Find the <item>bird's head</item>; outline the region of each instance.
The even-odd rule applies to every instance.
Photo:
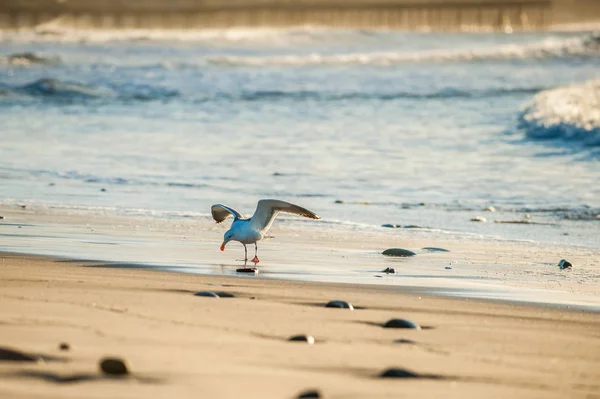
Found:
[[[224,238],[224,240],[220,248],[221,251],[224,251],[225,249],[226,244],[230,241],[234,239],[234,233],[229,230],[225,233]]]

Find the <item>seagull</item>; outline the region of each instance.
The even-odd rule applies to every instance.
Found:
[[[254,215],[250,218],[244,218],[239,212],[232,208],[221,204],[212,205],[211,210],[212,216],[218,225],[233,214],[234,219],[230,228],[224,235],[224,240],[219,250],[224,251],[226,244],[230,241],[238,241],[244,245],[245,255],[245,263],[248,260],[247,249],[246,245],[254,243],[255,249],[255,255],[252,261],[255,264],[259,262],[257,255],[257,241],[263,239],[279,213],[287,213],[314,219],[322,219],[318,215],[313,212],[292,203],[274,199],[263,199],[258,202]]]

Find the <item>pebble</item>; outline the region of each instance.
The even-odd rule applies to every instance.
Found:
[[[450,270],[453,268],[449,266],[446,266],[445,268],[446,270]]]
[[[338,200],[340,199],[336,200],[333,202],[336,204],[342,204],[345,202],[342,200]]]
[[[313,336],[307,335],[297,335],[289,338],[288,341],[303,342],[305,342],[311,345],[315,343],[315,340]]]
[[[396,272],[395,268],[391,268],[389,267],[385,269],[381,272],[388,274],[396,274]]]
[[[397,368],[389,368],[380,374],[381,379],[382,378],[420,378],[420,376],[419,375],[405,369]]]
[[[443,248],[433,247],[424,247],[423,250],[425,250],[433,252],[451,252],[448,250]]]
[[[301,399],[318,398],[322,398],[322,397],[319,391],[315,390],[309,390],[301,393],[297,396],[297,399]]]
[[[325,307],[332,308],[342,308],[347,309],[354,310],[354,307],[349,303],[345,301],[337,300],[332,300],[325,305]]]
[[[489,212],[496,212],[496,208],[493,206],[489,206],[485,208],[484,211]]]
[[[249,273],[258,274],[259,272],[257,268],[240,268],[235,270],[237,271],[235,272],[242,273]]]
[[[4,216],[0,216],[0,220],[4,219]]]
[[[564,259],[563,259],[561,260],[560,260],[559,264],[558,264],[561,270],[565,269],[569,269],[572,268],[572,264],[568,261]]]
[[[400,248],[389,248],[391,249],[386,249],[382,254],[387,256],[402,257],[406,257],[415,256],[416,254],[412,251]]]
[[[101,192],[105,192],[108,191],[104,188],[101,188],[100,190]]]
[[[61,342],[59,345],[59,349],[65,351],[66,351],[70,350],[70,346],[69,344],[65,342]]]
[[[202,291],[195,293],[194,296],[209,297],[219,298],[219,295],[213,292],[207,291]]]
[[[395,343],[408,344],[416,344],[417,342],[412,340],[401,338],[403,339],[398,339],[394,341]]]
[[[382,326],[385,328],[396,328],[415,329],[420,330],[421,328],[419,325],[411,321],[404,319],[391,319]]]
[[[0,347],[0,361],[8,361],[31,362],[36,362],[41,359],[40,357],[15,350]]]
[[[384,224],[380,227],[389,228],[395,228],[396,226],[392,224]]]
[[[117,358],[103,358],[100,362],[100,368],[105,374],[114,375],[124,375],[129,374],[129,368],[124,360]]]
[[[470,219],[473,222],[485,222],[487,221],[485,217],[481,216],[477,216]]]

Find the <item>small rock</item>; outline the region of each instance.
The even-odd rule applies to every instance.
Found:
[[[382,225],[381,226],[381,227],[388,228],[393,228],[397,227],[393,224],[384,224]]]
[[[311,345],[315,343],[315,338],[309,335],[297,335],[289,338],[288,341],[301,342],[305,342]]]
[[[529,214],[525,214],[525,219],[531,219],[531,215]]]
[[[419,375],[407,370],[399,368],[389,368],[380,374],[381,379],[382,378],[420,378],[420,376]]]
[[[27,206],[25,205],[19,205],[22,209],[26,209]]]
[[[453,268],[449,266],[446,266],[445,268],[446,270],[450,270]]]
[[[387,267],[389,268],[384,269],[382,272],[388,274],[396,274],[396,270],[393,268]]]
[[[382,326],[385,328],[396,328],[415,329],[420,330],[421,328],[419,325],[411,321],[404,319],[391,319]]]
[[[493,206],[489,206],[485,208],[484,211],[489,212],[496,212],[496,208]]]
[[[424,227],[417,225],[406,225],[402,226],[400,225],[395,226],[398,227],[402,227],[406,229],[419,229],[424,228]]]
[[[487,221],[485,217],[481,216],[477,216],[470,219],[473,222],[485,222]]]
[[[570,269],[572,268],[572,264],[568,261],[564,259],[563,259],[561,260],[560,260],[559,264],[558,264],[561,270],[564,269]]]
[[[333,202],[336,204],[342,204],[345,202],[342,200],[338,200],[340,199],[336,200]]]
[[[100,190],[101,192],[105,192],[108,191],[104,188],[101,188]]]
[[[354,307],[349,303],[345,301],[339,300],[332,300],[325,305],[325,307],[332,308],[342,308],[347,309],[354,310]]]
[[[415,256],[416,254],[412,251],[400,248],[389,248],[391,249],[386,249],[382,254],[387,256],[402,257],[406,257]]]
[[[103,373],[111,375],[124,375],[129,374],[129,368],[126,363],[127,362],[118,358],[103,358],[100,362],[100,368]]]
[[[195,293],[194,296],[207,297],[219,298],[219,295],[213,292],[207,291],[202,291]]]
[[[418,343],[412,340],[401,338],[403,339],[398,339],[394,341],[394,343],[407,344],[414,344]]]
[[[284,174],[279,172],[275,172],[271,175],[276,176],[284,176]]]
[[[435,247],[424,247],[423,250],[425,250],[433,252],[450,252],[449,250],[441,248]]]
[[[318,398],[322,398],[322,397],[319,391],[315,390],[309,390],[301,393],[297,396],[297,399],[303,399]]]
[[[36,362],[42,359],[38,356],[29,354],[8,348],[4,348],[0,347],[0,361],[5,361],[28,362]]]
[[[0,220],[6,219],[4,217],[4,216],[0,216]]]
[[[49,186],[55,186],[55,183],[52,182],[47,185]]]
[[[240,268],[236,269],[236,272],[241,273],[249,273],[258,274],[259,272],[257,268]]]
[[[67,351],[70,350],[70,346],[69,344],[65,342],[61,342],[59,345],[59,349],[63,351]]]
[[[530,224],[533,222],[529,219],[520,219],[518,220],[495,220],[495,223],[512,224]]]

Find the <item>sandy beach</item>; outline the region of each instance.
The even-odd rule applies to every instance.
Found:
[[[2,347],[46,357],[45,361],[31,362],[0,361],[0,396],[13,398],[200,397],[227,398],[290,398],[314,388],[327,398],[465,397],[592,398],[600,396],[598,360],[600,355],[600,320],[597,313],[417,295],[384,287],[266,280],[261,278],[203,276],[116,267],[98,263],[3,253],[0,258],[2,322],[0,328]],[[132,373],[128,378],[104,378],[98,370],[98,360],[104,356],[116,356],[128,360]],[[382,328],[382,324],[393,318],[406,318],[422,326],[422,330]],[[391,366],[407,370],[422,378],[383,379],[378,376]],[[356,310],[324,308],[328,300],[346,300],[354,305]],[[304,342],[287,342],[289,336],[309,334],[317,340],[312,346]],[[214,298],[194,296],[197,291],[226,292],[234,298]],[[58,349],[62,341],[71,347],[67,352]]]

